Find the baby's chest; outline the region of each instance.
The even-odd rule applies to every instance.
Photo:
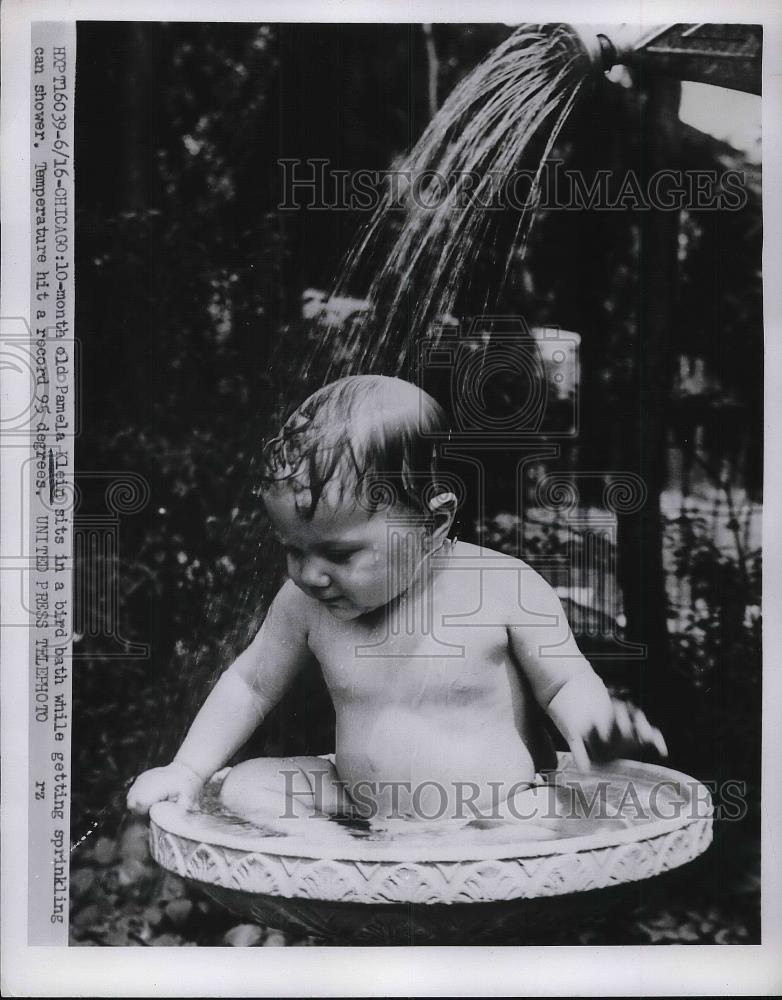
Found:
[[[411,634],[403,629],[336,630],[313,648],[333,698],[355,700],[381,698],[387,702],[409,703],[438,702],[468,702],[506,692],[516,670],[509,649],[507,630],[499,626],[451,628]]]

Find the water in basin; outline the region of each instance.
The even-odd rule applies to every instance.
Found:
[[[682,818],[693,804],[691,791],[676,780],[660,778],[658,771],[647,772],[622,761],[586,774],[566,766],[548,776],[549,782],[557,785],[562,817],[556,830],[537,825],[533,821],[480,817],[424,821],[404,819],[374,820],[360,818],[320,816],[280,821],[276,818],[259,816],[253,823],[226,810],[218,796],[227,768],[206,784],[191,820],[197,823],[201,840],[221,840],[228,834],[232,841],[244,842],[248,848],[262,842],[277,853],[294,843],[306,842],[337,848],[341,845],[367,851],[394,844],[401,849],[448,847],[449,852],[491,846],[495,847],[554,842],[582,840],[586,837],[613,837],[632,830],[663,821]]]

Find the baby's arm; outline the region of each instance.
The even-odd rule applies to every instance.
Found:
[[[154,802],[171,798],[187,805],[194,800],[205,781],[243,745],[265,716],[281,698],[294,677],[311,656],[307,644],[306,620],[302,603],[306,599],[289,580],[277,595],[258,634],[248,647],[223,673],[200,709],[172,763],[146,772],[139,776],[128,793],[128,808],[141,815],[145,815]]]
[[[569,745],[576,766],[588,770],[590,759],[605,760],[649,746],[653,747],[662,755],[668,755],[665,741],[659,730],[651,726],[643,712],[627,702],[611,697],[602,681],[578,648],[558,597],[549,584],[535,572],[521,564],[523,601],[526,609],[536,615],[548,616],[549,624],[510,625],[508,631],[513,652],[532,688],[536,699],[550,716]]]

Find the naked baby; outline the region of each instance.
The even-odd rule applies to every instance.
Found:
[[[240,749],[303,667],[314,658],[323,674],[336,711],[336,747],[332,757],[252,758],[232,767],[221,788],[222,803],[238,816],[296,822],[311,816],[362,816],[374,822],[510,820],[524,822],[544,836],[565,835],[569,821],[553,782],[545,780],[557,763],[542,713],[550,716],[579,765],[648,748],[665,753],[664,740],[639,709],[613,698],[578,649],[554,590],[523,561],[451,538],[458,500],[437,465],[438,445],[448,432],[447,416],[428,394],[401,379],[355,375],[324,386],[298,407],[264,451],[263,500],[273,529],[286,553],[288,575],[253,642],[218,679],[171,764],[142,773],[128,793],[128,807],[142,815],[160,799],[192,803],[205,782]]]

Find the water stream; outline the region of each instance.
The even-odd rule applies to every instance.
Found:
[[[327,379],[354,373],[402,374],[422,335],[436,335],[438,324],[460,317],[460,293],[470,282],[479,251],[491,240],[500,266],[491,287],[477,292],[488,306],[507,278],[513,261],[521,260],[533,221],[543,166],[591,68],[578,37],[565,25],[526,25],[516,30],[455,88],[389,182],[377,210],[354,244],[335,288],[335,296],[360,295],[369,305],[364,321],[346,331],[334,326],[318,349],[328,355]],[[498,218],[512,216],[512,227],[494,225]],[[514,174],[517,180],[512,191],[506,185]]]

